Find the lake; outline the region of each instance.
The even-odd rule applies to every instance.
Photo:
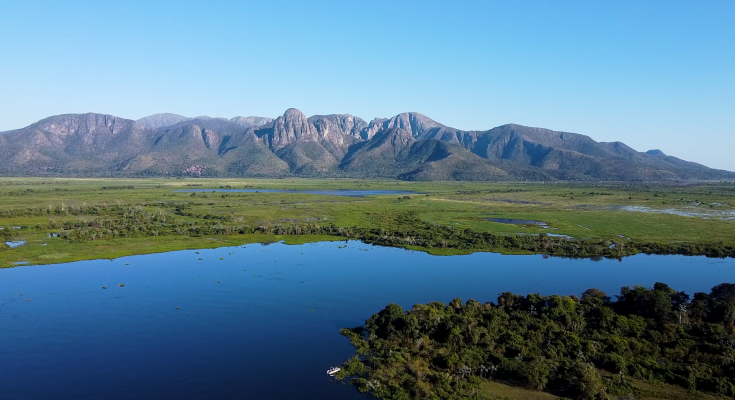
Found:
[[[347,189],[331,190],[291,190],[269,189],[180,189],[173,192],[204,192],[243,193],[284,193],[301,194],[324,195],[355,197],[360,197],[376,195],[406,195],[419,194],[415,192],[400,190],[351,190]]]
[[[342,363],[355,353],[347,339],[338,335],[339,328],[357,326],[392,301],[407,308],[414,304],[435,301],[448,302],[456,297],[493,302],[502,291],[549,294],[578,294],[594,286],[614,296],[624,284],[650,286],[659,281],[688,292],[705,291],[722,282],[735,282],[735,260],[698,257],[638,255],[621,260],[587,260],[478,253],[470,255],[444,257],[400,249],[377,247],[353,241],[316,243],[292,246],[277,243],[158,254],[44,266],[24,266],[0,271],[0,385],[3,399],[48,399],[52,398],[95,399],[353,399],[360,396],[354,388],[329,380],[325,369]]]

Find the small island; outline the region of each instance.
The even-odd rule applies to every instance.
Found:
[[[660,383],[680,388],[687,398],[735,397],[735,284],[725,283],[713,287],[710,293],[695,293],[693,297],[657,282],[653,288],[624,287],[614,299],[596,289],[588,289],[580,296],[542,296],[538,294],[523,296],[507,292],[500,294],[496,303],[454,299],[448,305],[438,302],[417,305],[405,312],[399,305],[391,304],[367,320],[364,327],[343,329],[339,333],[349,338],[358,353],[343,365],[337,377],[350,382],[361,392],[385,399],[498,399],[487,388],[488,382],[503,382],[529,390],[542,391],[567,398],[590,399],[658,397],[637,383]]]

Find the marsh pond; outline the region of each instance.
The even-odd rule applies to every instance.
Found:
[[[625,285],[651,286],[658,281],[689,293],[705,292],[718,283],[735,281],[735,260],[699,257],[638,255],[618,260],[571,259],[479,253],[459,256],[436,256],[395,248],[379,247],[353,242],[324,242],[293,246],[278,243],[176,252],[41,266],[23,266],[0,271],[0,380],[4,399],[72,398],[77,399],[211,399],[234,398],[263,399],[344,399],[361,397],[354,387],[336,382],[325,375],[328,367],[342,364],[355,353],[348,340],[339,334],[340,328],[362,325],[366,319],[392,302],[409,309],[415,303],[448,302],[454,298],[494,301],[501,292],[577,295],[593,286],[614,296]]]
[[[408,195],[419,194],[413,191],[397,190],[358,190],[346,189],[324,190],[297,190],[275,189],[200,189],[186,189],[174,190],[174,192],[182,193],[208,193],[212,192],[223,193],[280,193],[303,194],[337,196],[356,197],[361,197],[379,195]]]

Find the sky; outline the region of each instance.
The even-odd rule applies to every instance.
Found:
[[[717,168],[735,170],[735,1],[646,1],[427,1],[186,1],[66,1],[0,0],[0,131],[23,127],[48,116],[67,113],[100,112],[133,119],[164,111],[190,116],[278,116],[292,106],[308,115],[347,113],[369,120],[410,111],[420,112],[443,124],[460,129],[484,130],[510,123],[585,134],[598,141],[621,141],[640,151],[652,149]]]

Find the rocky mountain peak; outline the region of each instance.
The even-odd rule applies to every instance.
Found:
[[[316,115],[308,118],[314,124],[322,138],[331,138],[345,135],[360,139],[360,132],[368,126],[368,125],[365,121],[358,117],[348,114],[334,114],[330,115]]]
[[[306,116],[299,110],[295,108],[289,108],[284,112],[283,117],[285,119],[290,121],[301,120],[307,120]]]
[[[422,114],[414,112],[407,113],[403,113],[396,116],[383,123],[383,129],[400,128],[409,131],[414,138],[422,136],[433,128],[446,128],[445,126],[429,118]]]
[[[384,118],[375,118],[371,120],[367,127],[363,128],[363,129],[360,133],[360,138],[364,140],[368,140],[372,138],[375,134],[383,128],[383,124],[388,120]]]
[[[361,131],[360,136],[363,140],[368,140],[381,130],[397,128],[403,129],[407,131],[415,138],[419,138],[424,136],[429,133],[432,129],[438,128],[443,129],[448,129],[447,127],[429,118],[422,114],[414,112],[407,112],[395,116],[389,119],[375,118]]]
[[[273,128],[269,136],[269,144],[272,150],[276,151],[296,141],[315,141],[318,137],[318,132],[316,128],[299,109],[291,108],[285,111],[283,116],[277,118],[274,122]]]

